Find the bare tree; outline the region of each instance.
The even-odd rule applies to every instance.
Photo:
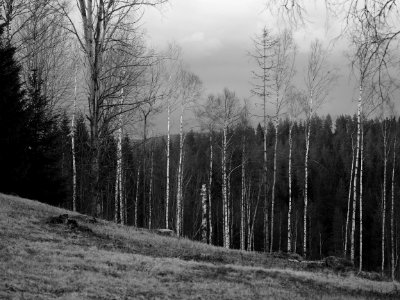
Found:
[[[307,256],[307,230],[308,196],[308,166],[310,146],[311,124],[311,119],[316,111],[326,99],[330,88],[335,78],[334,74],[328,68],[326,58],[327,60],[327,52],[323,48],[322,44],[317,40],[312,43],[307,66],[305,81],[306,90],[308,99],[303,104],[303,108],[306,118],[306,131],[305,136],[306,144],[305,161],[304,170],[305,174],[304,181],[304,195],[303,236],[303,255]]]
[[[180,111],[179,148],[178,178],[178,183],[176,203],[177,212],[176,213],[176,231],[178,236],[182,235],[181,234],[183,215],[182,209],[183,193],[183,153],[184,139],[183,122],[184,114],[185,110],[199,98],[201,94],[202,84],[198,76],[190,72],[183,70],[182,69],[180,73],[179,84]],[[206,216],[206,210],[204,213]]]
[[[394,237],[394,213],[395,205],[394,207],[395,189],[394,183],[395,181],[395,176],[396,156],[396,146],[397,140],[395,136],[393,144],[393,156],[392,167],[391,198],[391,217],[390,221],[391,231],[391,277],[394,282],[395,278],[395,256]]]
[[[286,30],[276,38],[276,42],[272,48],[271,65],[271,88],[273,91],[275,100],[270,101],[274,108],[274,116],[273,116],[275,131],[274,156],[273,163],[273,178],[271,198],[271,214],[270,253],[273,249],[275,200],[275,194],[276,178],[277,174],[276,170],[277,166],[277,153],[278,137],[279,121],[282,116],[283,109],[290,84],[294,74],[294,66],[296,50],[291,31]]]
[[[242,110],[240,106],[239,100],[235,94],[228,89],[224,89],[223,94],[217,96],[211,95],[208,97],[206,105],[204,107],[204,115],[214,124],[216,129],[222,130],[222,147],[221,151],[222,181],[222,191],[223,213],[223,246],[226,248],[230,248],[230,238],[231,232],[229,224],[229,207],[228,200],[229,202],[228,193],[228,175],[227,166],[228,150],[230,146],[231,138],[229,131],[232,126],[239,121]]]
[[[292,222],[291,224],[292,216],[292,160],[293,140],[292,135],[294,123],[296,119],[300,114],[301,103],[304,103],[306,95],[300,91],[297,90],[293,87],[291,87],[288,92],[286,99],[288,109],[289,121],[289,138],[288,136],[289,144],[288,171],[288,223],[287,234],[288,238],[287,245],[287,251],[290,252],[292,251]]]
[[[98,188],[100,169],[99,161],[101,150],[101,138],[106,128],[116,115],[137,108],[137,103],[125,102],[122,111],[113,108],[120,104],[108,101],[117,98],[119,92],[124,86],[127,99],[130,94],[132,86],[143,71],[140,67],[146,62],[142,60],[144,52],[137,34],[136,24],[140,15],[140,9],[147,5],[155,5],[166,1],[160,0],[149,1],[135,0],[127,2],[123,0],[77,0],[76,7],[79,13],[79,21],[74,21],[72,14],[65,6],[59,4],[58,8],[69,20],[68,30],[76,37],[85,58],[87,92],[88,98],[91,148],[93,153],[91,160],[91,169],[93,176],[91,184],[91,204],[92,214],[97,215],[101,214],[100,198]],[[124,59],[117,61],[113,61],[114,51],[119,51],[125,53]],[[121,81],[121,69],[126,70]]]
[[[264,27],[261,34],[256,36],[253,40],[254,49],[250,55],[255,62],[257,70],[252,72],[253,74],[253,83],[252,94],[262,99],[263,113],[262,117],[263,119],[263,130],[264,128],[263,143],[264,147],[263,154],[263,169],[264,215],[264,219],[265,241],[264,250],[268,252],[269,246],[269,213],[268,211],[269,205],[267,189],[267,176],[268,172],[267,165],[267,118],[268,120],[267,107],[268,103],[267,98],[269,95],[269,86],[268,82],[270,78],[270,74],[269,73],[272,67],[270,60],[271,55],[270,51],[275,44],[275,41],[266,27]]]

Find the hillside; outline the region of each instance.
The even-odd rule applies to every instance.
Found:
[[[173,237],[163,237],[149,231],[120,226],[112,223],[98,220],[96,222],[85,216],[49,206],[38,202],[0,194],[0,299],[264,299],[268,298],[281,299],[298,299],[383,298],[400,299],[400,287],[399,283],[371,281],[349,274],[345,276],[328,271],[311,272],[306,270],[302,263],[292,262],[258,253],[250,253],[213,247],[199,243]],[[48,222],[50,218],[61,214],[69,214],[69,219],[77,221],[70,224],[54,224]]]

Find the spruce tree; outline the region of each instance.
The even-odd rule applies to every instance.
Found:
[[[28,117],[27,109],[23,91],[19,77],[20,68],[14,58],[15,50],[10,44],[5,41],[4,32],[6,24],[0,25],[0,127],[2,130],[0,137],[0,175],[0,192],[20,194],[22,187],[20,183],[22,179],[26,177],[26,171],[27,153],[29,145],[25,142],[29,137],[29,132],[26,121]]]

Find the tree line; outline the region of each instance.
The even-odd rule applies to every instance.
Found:
[[[250,55],[255,66],[252,76],[252,92],[262,109],[254,109],[251,103],[240,99],[229,89],[204,97],[201,79],[185,67],[179,47],[172,45],[165,51],[149,50],[137,25],[145,7],[160,5],[166,1],[79,1],[75,3],[51,0],[41,1],[0,0],[0,88],[1,92],[0,125],[6,132],[1,138],[0,157],[2,168],[1,192],[17,194],[135,227],[172,229],[178,235],[229,248],[264,252],[286,251],[317,259],[330,255],[345,256],[361,269],[390,272],[393,279],[398,268],[398,204],[396,200],[396,141],[398,120],[394,119],[392,69],[386,67],[391,43],[378,43],[370,19],[357,18],[347,36],[351,46],[351,63],[359,90],[356,116],[342,116],[333,121],[330,116],[321,117],[316,113],[327,99],[337,77],[335,70],[329,65],[328,52],[318,40],[311,44],[303,82],[300,88],[293,86],[297,49],[290,29],[274,35],[265,27],[254,39]],[[155,136],[148,133],[154,117],[163,111],[167,113],[166,136]],[[189,130],[185,119],[187,110],[194,112],[201,131]],[[170,123],[174,110],[179,116],[179,134],[171,134]],[[86,114],[82,113],[77,107],[81,98],[87,99]],[[254,120],[262,121],[253,129]]]

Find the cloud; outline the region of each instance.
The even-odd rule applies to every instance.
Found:
[[[207,37],[204,32],[197,32],[185,37],[180,40],[180,44],[182,45],[183,49],[194,54],[203,56],[207,56],[212,55],[216,51],[222,48],[222,43],[219,38],[213,37]]]

